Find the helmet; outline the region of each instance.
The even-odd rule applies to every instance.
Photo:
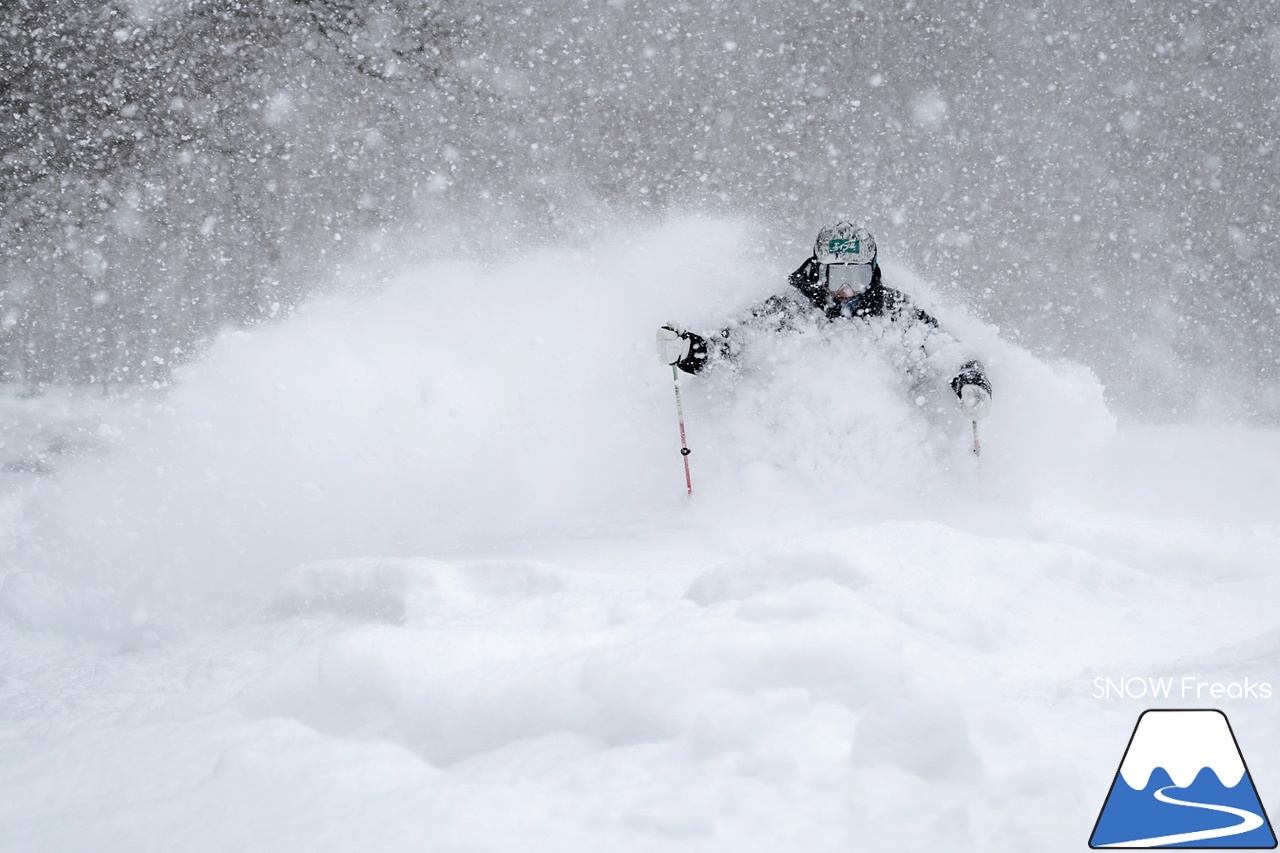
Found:
[[[868,229],[842,220],[821,229],[815,245],[814,255],[819,264],[818,279],[831,295],[842,304],[851,301],[868,288],[874,279],[877,251],[874,238]]]
[[[840,221],[820,229],[815,245],[814,254],[817,261],[822,264],[873,264],[876,260],[877,252],[874,238],[870,231],[864,227],[854,225],[846,221]]]

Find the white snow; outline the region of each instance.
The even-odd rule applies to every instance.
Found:
[[[1205,768],[1212,769],[1222,784],[1228,787],[1237,785],[1245,773],[1245,766],[1231,733],[1226,717],[1220,711],[1208,710],[1147,711],[1140,720],[1119,771],[1128,785],[1137,790],[1144,790],[1155,767],[1164,767],[1175,785],[1182,788],[1190,786],[1198,773]]]
[[[1085,843],[1143,701],[1093,699],[1095,676],[1191,674],[1206,680],[1277,680],[1280,433],[1231,425],[1117,426],[1088,370],[1035,357],[890,263],[886,279],[914,292],[989,365],[995,392],[979,467],[968,451],[971,435],[939,385],[901,383],[894,332],[815,327],[776,339],[754,336],[739,371],[682,379],[696,500],[686,504],[670,374],[653,355],[653,329],[669,319],[706,332],[781,287],[793,260],[756,256],[748,225],[691,219],[497,265],[438,264],[410,272],[376,295],[321,300],[286,322],[224,337],[164,398],[104,415],[111,440],[94,456],[59,458],[55,475],[13,474],[0,511],[0,849],[29,851],[538,850],[1076,850]],[[1275,700],[1224,700],[1264,800],[1280,783]]]

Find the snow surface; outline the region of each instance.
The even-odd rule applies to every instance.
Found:
[[[1085,844],[1143,700],[1094,699],[1094,678],[1191,674],[1208,681],[1277,680],[1280,432],[1223,425],[1118,427],[1087,369],[1040,360],[889,262],[885,280],[913,292],[988,363],[995,393],[979,466],[967,450],[972,437],[939,384],[901,382],[892,330],[820,327],[753,341],[739,370],[682,379],[696,500],[686,503],[670,374],[653,354],[653,329],[670,319],[707,332],[782,286],[787,271],[754,252],[750,225],[691,219],[501,264],[437,264],[408,273],[375,295],[317,301],[287,322],[227,335],[163,397],[99,408],[101,447],[51,462],[54,474],[15,470],[0,505],[0,849],[29,851],[536,850],[1076,850]],[[1280,784],[1276,700],[1224,700],[1264,801]]]
[[[1180,788],[1189,787],[1203,768],[1210,768],[1225,787],[1235,787],[1245,774],[1245,767],[1225,716],[1214,710],[1188,710],[1175,712],[1148,711],[1140,720],[1119,771],[1126,783],[1135,790],[1144,790],[1152,772],[1162,766],[1169,774],[1173,784]]]

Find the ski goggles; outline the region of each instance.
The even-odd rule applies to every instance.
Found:
[[[826,264],[824,268],[825,287],[840,301],[849,301],[867,288],[873,279],[873,264]]]

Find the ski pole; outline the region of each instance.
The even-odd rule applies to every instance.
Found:
[[[975,456],[980,457],[980,445],[978,436],[977,421],[972,421],[973,435],[973,444],[972,451]]]
[[[683,458],[686,481],[687,495],[691,496],[692,490],[690,468],[688,458],[691,452],[687,446],[686,435],[678,379],[678,368],[672,364],[673,377],[681,443],[682,446],[680,452]]]

